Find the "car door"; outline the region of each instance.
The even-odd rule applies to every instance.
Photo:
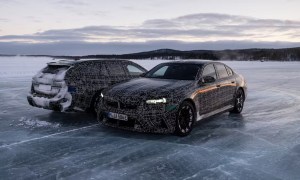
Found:
[[[217,95],[218,91],[218,87],[216,86],[216,82],[211,82],[205,83],[207,82],[201,82],[200,85],[199,89],[197,91],[197,99],[199,103],[199,114],[202,115],[210,112],[214,110],[215,110],[216,107],[218,102]],[[216,81],[217,76],[215,68],[213,64],[208,64],[203,68],[202,73],[200,77],[202,79],[205,77],[213,77]]]
[[[219,100],[218,104],[218,108],[222,108],[226,106],[231,105],[233,100],[236,87],[236,84],[235,79],[232,74],[229,74],[225,64],[219,63],[215,63],[215,67],[217,72],[218,77],[217,81],[217,85],[219,89],[218,92],[218,98]]]
[[[107,68],[106,63],[105,63],[101,61],[97,61],[93,66],[94,66],[95,72],[98,71],[95,75],[95,77],[90,79],[94,79],[93,80],[94,91],[97,91],[107,87],[110,82],[109,79],[109,74]]]

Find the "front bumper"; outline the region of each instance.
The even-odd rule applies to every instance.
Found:
[[[150,105],[143,103],[141,103],[135,107],[133,106],[115,107],[109,106],[104,102],[106,101],[101,101],[98,112],[98,118],[100,122],[105,125],[117,128],[134,131],[140,132],[159,133],[172,133],[175,131],[176,119],[177,106],[172,104],[156,104]],[[127,121],[120,120],[109,118],[108,115],[109,112],[127,115],[128,119]]]

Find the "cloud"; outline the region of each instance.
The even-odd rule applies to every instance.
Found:
[[[54,3],[56,3],[61,5],[76,6],[83,6],[87,5],[87,3],[81,0],[59,0]]]
[[[169,41],[158,41],[136,42],[119,42],[97,43],[82,42],[78,41],[72,42],[66,42],[44,43],[36,43],[4,42],[0,42],[0,54],[17,54],[40,55],[81,55],[104,54],[122,54],[146,51],[164,48],[168,48],[180,50],[213,50],[234,49],[257,48],[288,48],[293,47],[300,46],[300,43],[282,42],[266,42],[244,41],[219,41],[197,42]]]
[[[142,50],[148,50],[160,48],[172,48],[172,42],[176,42],[174,48],[195,47],[194,49],[208,49],[204,47],[214,48],[214,46],[221,47],[224,49],[238,47],[256,47],[251,45],[271,47],[290,47],[290,45],[298,45],[297,42],[300,42],[300,21],[283,20],[273,19],[260,19],[251,17],[211,13],[202,13],[186,15],[171,19],[153,19],[147,20],[139,25],[133,26],[92,26],[70,29],[55,29],[33,34],[0,36],[0,41],[3,48],[5,43],[11,47],[14,45],[21,47],[25,44],[35,47],[43,47],[41,52],[56,53],[53,51],[49,52],[50,47],[57,50],[58,55],[64,53],[52,45],[55,44],[62,48],[63,46],[70,47],[74,44],[74,48],[79,47],[87,49],[88,48],[93,49],[90,51],[81,51],[85,54],[86,52],[97,53],[97,51],[93,51],[94,47],[98,47],[100,53],[113,53],[132,52],[141,47],[147,47]],[[117,47],[121,47],[119,52],[113,50],[113,46]],[[75,4],[81,5],[82,1],[73,0]],[[68,3],[69,1],[61,0],[56,3]],[[132,47],[130,50],[124,46]],[[232,45],[226,42],[234,42]],[[274,43],[272,42],[286,42],[284,43]],[[287,42],[291,42],[289,46]],[[193,46],[196,44],[200,46]],[[153,46],[154,44],[158,47]]]
[[[8,22],[8,19],[4,18],[0,18],[0,22]]]
[[[179,17],[172,19],[154,19],[148,20],[137,26],[92,26],[74,29],[52,30],[47,31],[30,35],[8,36],[0,36],[0,41],[21,41],[23,40],[37,42],[68,41],[75,41],[82,40],[96,42],[109,42],[113,41],[130,42],[142,42],[152,40],[176,40],[192,42],[197,41],[206,41],[211,40],[215,41],[220,40],[245,40],[266,41],[270,40],[277,41],[295,41],[294,37],[300,33],[300,21],[296,21],[269,19],[259,19],[250,17],[208,13],[209,14],[193,14]]]
[[[1,0],[1,4],[8,4],[19,3],[17,0]]]
[[[121,27],[99,26],[91,26],[77,29],[55,30],[51,30],[31,35],[14,35],[0,36],[0,41],[19,40],[24,40],[36,42],[59,41],[72,41],[76,40],[97,41],[107,42],[114,41],[117,39],[122,42],[135,41],[139,42],[147,40],[158,40],[162,38],[166,38],[168,40],[179,38],[184,36],[187,37],[208,37],[212,36],[216,37],[233,36],[238,36],[240,32],[234,32],[221,30],[189,29],[162,29],[136,28]]]
[[[106,11],[96,10],[92,10],[91,5],[92,7],[91,2],[82,0],[57,0],[53,2],[52,3],[53,7],[58,8],[63,11],[69,11],[67,12],[78,16],[106,16],[107,12]]]

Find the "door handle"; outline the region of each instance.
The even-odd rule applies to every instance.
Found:
[[[236,81],[231,81],[232,84],[236,83],[234,82]]]
[[[216,85],[217,88],[220,88],[222,86],[220,85]]]

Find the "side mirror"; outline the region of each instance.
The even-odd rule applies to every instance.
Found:
[[[201,84],[206,84],[215,82],[216,80],[214,77],[210,76],[205,76],[201,78],[200,81]]]

